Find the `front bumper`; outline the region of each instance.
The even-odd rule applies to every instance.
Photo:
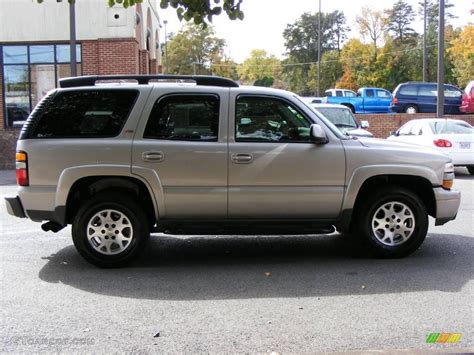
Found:
[[[7,209],[7,211],[10,215],[21,218],[26,218],[26,215],[20,200],[18,196],[14,197],[6,198],[5,199]]]
[[[436,204],[436,217],[435,225],[442,225],[450,221],[455,219],[460,205],[461,195],[460,191],[451,190],[447,190],[441,187],[434,188]]]

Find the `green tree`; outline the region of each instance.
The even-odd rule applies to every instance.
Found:
[[[342,77],[343,73],[343,69],[342,64],[340,60],[340,53],[336,50],[332,50],[324,53],[321,59],[321,66],[320,91],[321,95],[328,89],[335,87],[337,81]],[[309,76],[310,80],[308,84],[309,89],[313,92],[315,92],[317,87],[317,64],[312,64],[309,72]]]
[[[412,6],[407,3],[403,0],[398,0],[391,9],[385,10],[386,20],[386,27],[388,31],[394,33],[394,38],[402,42],[415,34],[415,31],[410,27],[415,18],[415,13]]]
[[[238,64],[230,58],[223,57],[224,59],[218,58],[214,60],[211,66],[211,72],[213,75],[220,76],[228,78],[235,80],[239,80],[237,69]]]
[[[427,22],[426,40],[427,46],[427,81],[436,81],[437,77],[437,48],[439,8],[439,2],[435,0],[427,0],[426,4]],[[445,16],[447,23],[451,19],[456,17],[448,11],[449,9],[455,6],[448,1],[450,0],[445,0]],[[424,13],[424,2],[419,2],[419,13],[422,17]],[[420,47],[422,46],[423,36],[420,39]],[[420,71],[422,67],[422,62],[420,59]]]
[[[350,39],[344,46],[341,51],[340,58],[344,73],[335,85],[338,87],[356,90],[360,87],[372,85],[371,79],[373,66],[372,63],[372,45],[363,43],[357,39]]]
[[[307,84],[310,80],[309,75],[311,64],[317,61],[318,57],[318,39],[319,35],[318,26],[318,20],[319,14],[305,13],[293,23],[286,26],[283,35],[288,56],[283,74],[284,80],[290,90],[307,95],[312,93]],[[321,13],[321,57],[326,51],[333,50],[340,50],[341,43],[346,39],[346,35],[350,28],[345,25],[346,21],[344,13],[340,11],[334,11],[333,13]]]
[[[213,16],[219,15],[223,12],[225,12],[230,20],[234,20],[238,19],[243,21],[244,14],[240,7],[243,0],[216,0],[212,1],[192,0],[160,0],[160,7],[164,9],[168,8],[170,6],[176,10],[177,15],[180,20],[191,21],[191,20],[196,24],[203,24],[205,26],[212,22]],[[106,0],[111,7],[117,4],[127,8],[143,1],[144,0]],[[77,0],[68,0],[69,3],[73,3]],[[35,0],[39,3],[41,3],[45,0]]]
[[[177,34],[168,41],[168,51],[167,55],[168,59],[168,64],[167,72],[177,74],[210,74],[213,63],[220,62],[223,56],[223,52],[225,45],[225,40],[215,36],[215,32],[211,26],[204,28],[200,26],[192,24],[186,24]]]
[[[251,51],[249,58],[237,67],[237,72],[241,81],[248,84],[253,84],[257,81],[266,78],[268,83],[268,78],[272,78],[274,80],[280,76],[281,66],[280,60],[273,55],[269,55],[265,50],[255,49]]]

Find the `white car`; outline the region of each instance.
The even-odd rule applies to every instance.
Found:
[[[408,122],[397,131],[392,133],[388,139],[434,148],[448,155],[452,159],[454,166],[466,166],[470,174],[474,176],[474,128],[468,123],[462,120],[446,119],[415,119]]]
[[[368,121],[361,121],[360,125],[351,110],[347,107],[343,105],[333,104],[326,104],[310,103],[310,107],[312,108],[324,116],[330,121],[343,133],[351,136],[358,137],[372,138],[373,134],[365,129],[370,127]]]

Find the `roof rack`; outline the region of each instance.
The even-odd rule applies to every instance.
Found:
[[[191,75],[165,75],[161,74],[159,75],[108,75],[88,76],[74,77],[62,79],[59,80],[59,84],[61,88],[68,88],[86,86],[94,86],[97,81],[112,81],[131,80],[136,81],[141,85],[146,85],[152,80],[191,80],[197,83],[195,85],[204,86],[235,87],[240,87],[237,83],[229,79],[217,76]]]

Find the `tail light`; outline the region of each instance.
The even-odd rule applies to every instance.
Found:
[[[436,139],[438,140],[434,140],[433,142],[435,146],[444,148],[448,148],[452,147],[452,143],[448,140],[444,139]]]
[[[27,153],[25,152],[19,151],[17,152],[16,153],[16,176],[17,184],[21,186],[29,186],[28,168]]]
[[[397,97],[393,97],[392,100],[392,105],[397,105],[398,103],[398,98]]]

